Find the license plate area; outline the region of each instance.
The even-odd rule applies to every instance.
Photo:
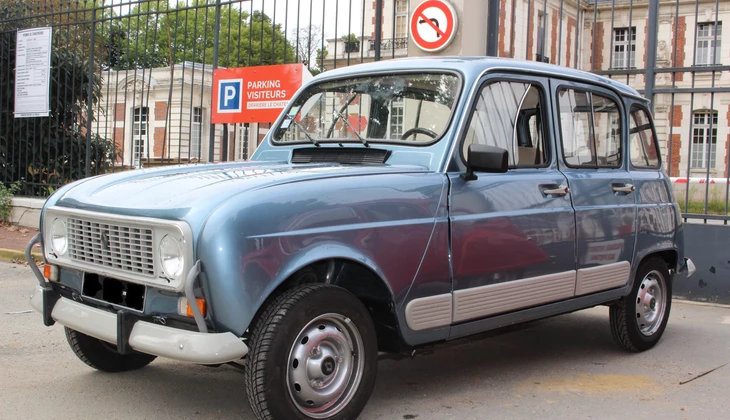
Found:
[[[82,295],[94,299],[118,306],[124,307],[138,311],[143,311],[146,292],[146,286],[112,278],[107,277],[92,273],[85,273],[82,288]]]

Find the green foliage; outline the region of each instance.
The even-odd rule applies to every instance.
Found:
[[[167,2],[147,2],[136,5],[128,17],[118,19],[111,32],[121,34],[121,39],[114,41],[121,44],[122,53],[118,62],[113,66],[116,70],[162,67],[186,61],[209,64],[213,64],[216,8],[205,0],[196,0],[187,4],[181,2],[175,7],[170,7]],[[229,6],[221,8],[218,50],[218,65],[224,67],[237,67],[289,63],[295,61],[295,50],[287,40],[280,24],[273,25],[270,17],[256,10],[251,17],[248,12]],[[210,7],[189,8],[206,4]]]
[[[352,34],[342,36],[341,39],[344,43],[344,51],[352,53],[353,52],[360,52],[360,40],[354,33],[350,33]]]
[[[11,211],[11,201],[14,195],[21,187],[21,181],[16,181],[15,183],[11,183],[7,188],[4,184],[0,183],[0,222],[7,222],[9,218]]]

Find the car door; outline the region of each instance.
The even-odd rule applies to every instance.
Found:
[[[551,137],[552,124],[549,120],[548,82],[546,78],[509,75],[492,75],[482,81],[466,121],[466,127],[456,151],[464,160],[470,144],[485,144],[508,149],[511,169],[501,174],[475,172],[477,179],[467,181],[458,173],[450,173],[450,212],[453,284],[453,324],[492,316],[573,297],[576,277],[575,256],[575,220],[566,178],[558,169]]]
[[[634,189],[626,158],[625,148],[627,128],[622,101],[612,91],[589,85],[559,81],[553,80],[554,118],[557,123],[556,135],[559,152],[560,168],[567,178],[576,217],[577,265],[576,297],[623,286],[628,282],[636,236],[636,209]]]

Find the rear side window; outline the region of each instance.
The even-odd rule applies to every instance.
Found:
[[[633,167],[657,169],[660,165],[658,146],[649,114],[645,109],[637,107],[632,107],[630,119],[630,157]]]
[[[571,167],[606,168],[617,168],[621,166],[621,120],[619,108],[615,101],[605,96],[590,92],[571,89],[561,89],[558,94],[558,102],[560,113],[561,141],[566,164]]]
[[[535,84],[513,81],[500,81],[490,83],[483,87],[472,110],[470,121],[462,147],[463,156],[467,157],[470,144],[481,144],[499,147],[508,150],[509,164],[511,168],[548,166],[550,156],[544,132],[543,114],[544,108],[542,90]]]

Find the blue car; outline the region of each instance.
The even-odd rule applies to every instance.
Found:
[[[356,419],[372,392],[380,352],[412,355],[424,346],[599,305],[610,306],[610,328],[618,344],[629,351],[645,351],[657,343],[668,324],[673,278],[691,276],[695,267],[684,255],[681,216],[663,166],[648,101],[629,87],[597,75],[539,63],[499,59],[458,57],[394,60],[327,71],[304,86],[289,103],[249,162],[178,166],[125,172],[84,179],[59,189],[44,203],[40,233],[28,246],[41,241],[46,264],[42,272],[32,263],[40,284],[31,300],[46,325],[63,324],[71,349],[87,366],[115,373],[144,367],[158,356],[200,364],[243,363],[250,406],[258,419]]]

